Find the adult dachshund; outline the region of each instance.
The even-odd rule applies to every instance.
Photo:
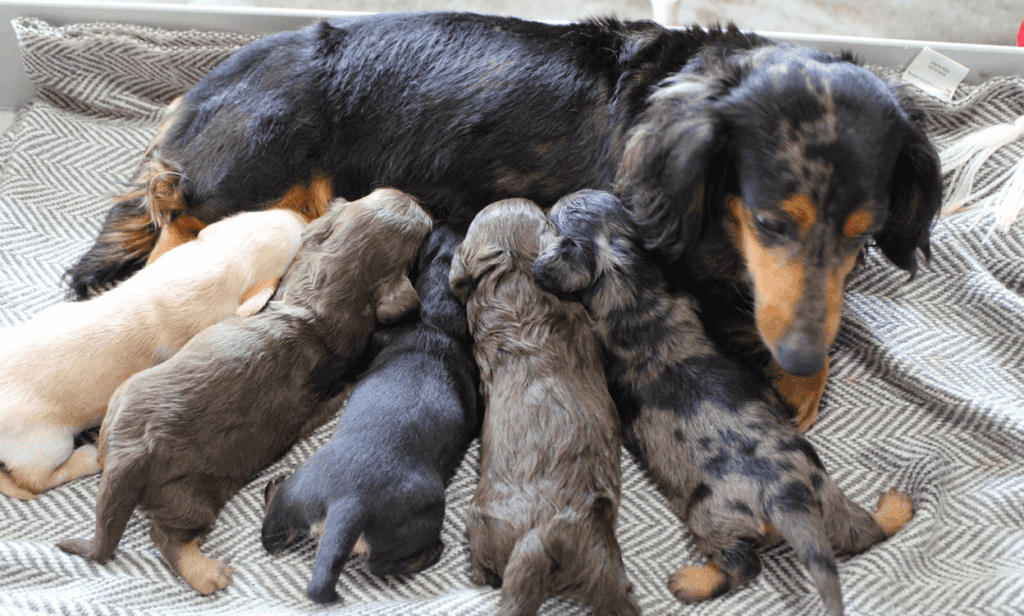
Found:
[[[136,174],[134,186],[117,200],[94,246],[69,271],[72,295],[85,298],[140,268],[162,230],[213,221],[238,210],[291,207],[311,217],[324,210],[333,196],[356,198],[383,184],[414,194],[436,219],[465,228],[478,210],[499,199],[522,196],[548,207],[563,195],[582,188],[613,189],[640,224],[645,247],[657,253],[672,285],[682,286],[700,300],[709,334],[726,349],[750,360],[770,376],[794,410],[802,429],[812,424],[828,370],[828,350],[839,328],[845,279],[870,242],[898,267],[915,272],[917,250],[929,255],[928,231],[941,203],[939,162],[901,88],[858,65],[852,58],[781,45],[734,28],[669,30],[652,22],[605,19],[558,25],[462,13],[412,13],[349,17],[267,37],[238,51],[174,104]]]

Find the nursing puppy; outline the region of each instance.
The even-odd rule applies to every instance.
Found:
[[[318,604],[336,600],[338,578],[361,534],[368,548],[370,572],[379,576],[413,573],[437,563],[443,548],[440,536],[445,509],[445,487],[479,429],[478,371],[473,357],[464,306],[452,295],[448,282],[452,256],[463,236],[446,227],[437,227],[423,244],[414,273],[420,304],[419,321],[376,332],[371,347],[382,347],[351,393],[334,438],[289,478],[270,481],[266,489],[267,507],[261,538],[266,551],[276,554],[299,537],[312,533],[321,535],[314,569],[306,594]]]
[[[93,444],[74,449],[74,436],[101,423],[111,395],[124,380],[180,349],[189,339],[203,329],[232,314],[248,316],[263,306],[300,246],[305,219],[293,212],[279,209],[231,216],[202,230],[197,239],[170,252],[113,289],[82,303],[52,305],[29,322],[0,330],[0,460],[10,474],[0,473],[0,493],[27,500],[47,489],[100,470]]]
[[[499,615],[534,615],[547,596],[561,594],[590,604],[596,615],[641,614],[622,566],[621,552],[615,534],[621,482],[619,424],[599,360],[598,349],[584,308],[543,291],[533,282],[532,267],[545,238],[551,239],[553,229],[537,206],[526,200],[506,200],[488,206],[474,219],[453,263],[450,280],[453,292],[465,301],[486,410],[482,431],[480,459],[481,476],[467,515],[467,530],[476,582],[502,586]]]
[[[356,369],[377,321],[395,320],[415,307],[418,298],[406,274],[432,221],[410,196],[384,188],[355,203],[339,202],[306,229],[299,254],[281,282],[277,295],[260,313],[245,319],[229,318],[201,332],[167,362],[135,375],[115,392],[100,433],[100,454],[105,462],[96,505],[96,531],[91,541],[76,539],[59,542],[60,549],[103,563],[112,556],[136,505],[152,519],[151,536],[169,567],[203,595],[224,588],[230,580],[230,568],[199,553],[199,543],[209,532],[223,504],[265,466],[280,457],[301,436],[336,412],[345,396],[345,379]]]
[[[695,536],[697,548],[712,561],[704,566],[683,566],[668,582],[677,599],[690,603],[722,594],[749,581],[762,570],[756,547],[777,535],[789,541],[807,568],[830,614],[842,614],[843,606],[833,547],[855,554],[895,533],[913,516],[910,498],[893,490],[883,494],[873,516],[845,496],[828,475],[813,448],[791,424],[776,393],[763,379],[707,342],[696,313],[696,303],[689,295],[667,293],[665,280],[638,245],[638,234],[618,199],[605,192],[582,191],[559,200],[550,213],[560,236],[539,256],[534,270],[539,285],[554,292],[577,294],[587,308],[606,359],[609,386],[621,414],[625,445],[638,456],[667,498],[670,507]]]

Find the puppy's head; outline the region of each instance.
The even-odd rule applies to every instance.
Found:
[[[941,181],[937,156],[920,128],[899,101],[896,91],[851,60],[805,49],[773,46],[736,54],[706,54],[698,58],[692,71],[685,70],[662,84],[652,96],[643,123],[631,134],[617,181],[623,199],[640,224],[645,245],[672,260],[688,252],[710,233],[724,231],[740,260],[741,281],[750,287],[759,334],[783,370],[805,377],[818,371],[839,328],[844,282],[868,241],[873,241],[893,264],[913,273],[917,266],[916,250],[929,256],[929,229],[940,208]]]
[[[491,275],[499,275],[512,270],[520,270],[529,274],[538,255],[546,244],[554,239],[554,228],[537,205],[525,199],[508,199],[491,204],[480,211],[473,220],[452,261],[449,283],[453,293],[464,303],[484,278]]]
[[[556,294],[571,295],[587,291],[600,280],[608,280],[634,271],[637,254],[635,246],[636,230],[620,201],[606,191],[584,190],[563,197],[550,209],[549,216],[557,231],[557,237],[545,247],[534,265],[534,276],[541,288]]]
[[[303,238],[303,246],[295,262],[280,284],[287,289],[284,297],[295,296],[303,302],[321,304],[326,312],[332,304],[352,302],[351,294],[361,292],[368,284],[375,314],[378,320],[385,323],[397,320],[418,305],[419,298],[408,277],[409,267],[418,254],[420,245],[432,226],[432,219],[410,195],[394,189],[382,188],[355,202],[336,201],[325,215],[310,223]]]
[[[293,517],[283,503],[283,499],[278,499],[279,493],[289,476],[280,476],[268,482],[264,490],[265,503],[264,520],[261,532],[261,542],[268,553],[275,554],[294,542],[300,534],[293,523]]]

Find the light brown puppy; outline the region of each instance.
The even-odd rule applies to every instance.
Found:
[[[631,594],[615,532],[621,481],[619,424],[584,308],[576,303],[565,302],[535,285],[532,269],[545,240],[553,239],[554,228],[535,204],[524,200],[504,200],[488,206],[476,216],[453,261],[450,282],[454,294],[467,302],[467,314],[486,407],[481,442],[481,476],[467,515],[467,533],[477,582],[502,586],[500,612],[502,616],[535,614],[547,596],[559,594],[591,604],[595,615],[640,615],[640,609]]]
[[[272,295],[278,281],[299,248],[306,219],[292,211],[274,210],[235,215],[202,229],[197,239],[170,251],[116,287],[88,301],[59,304],[46,309],[29,322],[0,330],[0,459],[9,473],[0,473],[0,492],[28,501],[42,491],[99,470],[96,446],[86,445],[74,450],[74,437],[83,430],[100,425],[112,394],[123,381],[174,353],[199,331],[233,314],[246,317],[260,309]]]
[[[415,308],[419,298],[406,273],[432,223],[429,217],[410,196],[392,189],[379,189],[364,199],[348,204],[339,200],[326,214],[308,225],[301,250],[281,282],[277,295],[261,312],[247,319],[227,319],[201,332],[168,361],[134,376],[115,392],[100,433],[100,452],[106,462],[97,497],[95,534],[91,540],[69,539],[57,544],[62,550],[102,563],[111,558],[137,505],[152,519],[151,536],[167,565],[199,593],[208,594],[227,586],[232,569],[203,555],[198,548],[227,500],[263,468],[284,454],[298,438],[336,413],[347,394],[344,386],[362,366],[361,357],[377,322],[395,320]]]

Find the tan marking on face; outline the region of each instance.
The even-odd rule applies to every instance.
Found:
[[[873,216],[871,212],[867,210],[861,209],[853,212],[847,219],[843,226],[842,232],[846,238],[853,238],[862,234],[870,228],[873,222]]]
[[[857,254],[853,254],[833,268],[826,281],[826,314],[825,327],[823,335],[829,345],[834,341],[839,329],[844,299],[845,281],[857,262]]]
[[[821,397],[824,390],[828,375],[830,362],[827,355],[822,368],[816,373],[809,377],[798,377],[780,370],[779,378],[775,381],[775,385],[780,394],[796,411],[796,415],[793,420],[801,432],[805,432],[816,422]]]
[[[669,590],[679,599],[686,602],[700,601],[711,597],[724,581],[725,576],[715,565],[710,563],[703,566],[685,566],[669,577]]]
[[[817,209],[808,195],[802,194],[795,194],[782,201],[781,208],[797,221],[799,231],[801,236],[805,235],[815,223],[817,220]]]
[[[758,240],[756,230],[752,228],[750,214],[737,197],[730,201],[728,206],[732,214],[732,223],[736,244],[751,278],[754,294],[755,322],[764,341],[773,349],[790,328],[805,288],[806,265],[799,256],[791,258],[783,246],[766,247]]]

